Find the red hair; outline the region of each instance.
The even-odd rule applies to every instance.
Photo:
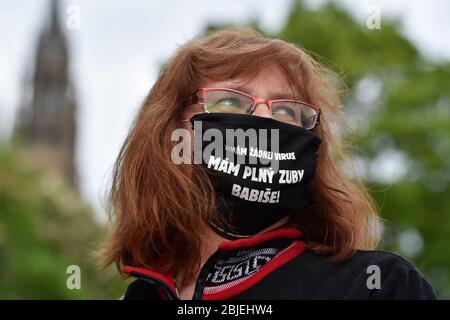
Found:
[[[293,91],[305,101],[322,109],[321,125],[313,129],[323,139],[319,149],[316,173],[311,183],[313,197],[311,205],[304,212],[290,216],[290,223],[300,227],[310,248],[329,255],[335,260],[341,261],[349,258],[359,249],[373,249],[378,239],[378,226],[379,220],[375,206],[360,178],[356,174],[346,175],[340,166],[345,161],[347,169],[351,163],[346,154],[343,140],[331,129],[343,126],[340,105],[341,89],[338,85],[338,78],[324,68],[309,55],[294,45],[278,39],[267,38],[250,29],[225,29],[191,41],[180,47],[162,71],[143,104],[121,149],[114,168],[112,185],[109,197],[109,211],[114,220],[114,229],[101,252],[105,265],[115,262],[121,271],[124,264],[160,268],[168,272],[175,272],[182,262],[184,271],[193,276],[200,265],[201,233],[200,227],[208,219],[221,223],[215,212],[216,202],[215,193],[205,173],[198,166],[176,165],[171,162],[171,150],[175,143],[170,140],[173,130],[180,128],[183,111],[182,102],[191,93],[207,81],[218,81],[238,78],[252,79],[264,65],[275,64],[285,73]],[[160,258],[164,253],[168,253],[162,264]]]

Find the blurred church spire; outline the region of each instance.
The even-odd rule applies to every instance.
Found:
[[[77,175],[75,161],[76,115],[77,107],[70,76],[69,55],[65,33],[59,17],[59,6],[57,0],[51,0],[46,22],[40,35],[34,61],[34,73],[24,90],[24,96],[16,128],[16,133],[25,144],[25,149],[36,164],[45,166],[49,168],[56,169],[77,189]]]

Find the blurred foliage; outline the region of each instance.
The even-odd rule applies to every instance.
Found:
[[[94,220],[92,211],[80,200],[78,195],[56,174],[31,168],[18,151],[0,150],[0,299],[118,299],[123,293],[126,285],[112,268],[101,271],[92,253],[105,233],[102,227]],[[78,265],[81,270],[81,289],[69,290],[66,285],[67,278],[71,275],[66,272],[68,265]]]

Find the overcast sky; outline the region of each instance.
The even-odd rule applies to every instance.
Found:
[[[159,67],[178,45],[195,36],[210,22],[244,24],[251,18],[258,18],[264,29],[275,32],[281,29],[291,6],[292,0],[196,1],[98,0],[60,0],[60,6],[63,25],[74,9],[80,12],[80,28],[66,30],[70,43],[72,61],[72,73],[79,101],[77,160],[83,194],[96,209],[99,217],[104,215],[99,202],[101,198],[115,158],[133,117],[141,102],[155,80]],[[15,114],[20,101],[23,85],[33,64],[36,42],[48,13],[48,0],[0,0],[0,139],[6,140],[10,135]],[[391,1],[387,0],[359,1],[341,0],[336,2],[349,9],[364,26],[371,6],[379,6],[383,18],[400,16],[404,34],[415,43],[425,56],[437,60],[450,59],[450,18],[450,1],[442,0]],[[324,1],[306,1],[314,8]]]

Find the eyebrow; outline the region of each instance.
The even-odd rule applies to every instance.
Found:
[[[289,92],[290,93],[282,92],[271,92],[269,95],[269,99],[274,100],[281,99],[294,100],[298,100],[295,96],[295,95]],[[224,88],[240,91],[247,94],[251,95],[249,92],[248,88],[244,85],[225,85]]]

